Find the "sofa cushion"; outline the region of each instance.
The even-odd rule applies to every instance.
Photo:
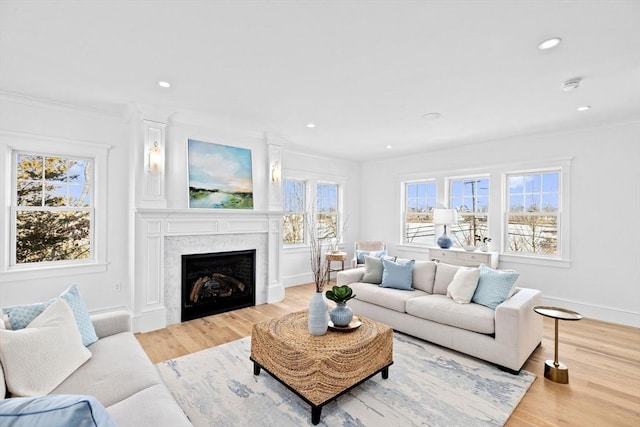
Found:
[[[0,359],[5,371],[7,388],[12,395],[24,397],[33,396],[40,396],[50,392],[90,358],[92,354],[83,345],[71,308],[62,299],[57,299],[25,328],[16,331],[6,330],[0,330]]]
[[[458,304],[445,295],[431,295],[422,297],[412,298],[406,302],[406,310],[408,314],[443,324],[475,332],[486,334],[491,334],[495,333],[495,311],[487,307],[477,304],[472,303],[468,304]]]
[[[32,427],[36,426],[59,427],[75,426],[80,427],[117,427],[103,406],[93,396],[77,395],[50,395],[39,397],[17,398],[6,399],[0,403],[0,419],[3,425],[14,427]]]
[[[471,301],[488,307],[494,309],[508,298],[513,292],[515,288],[519,273],[511,270],[495,270],[481,263],[480,268],[480,274],[477,288]]]
[[[185,426],[192,426],[188,419],[169,391],[164,384],[158,384],[137,392],[132,396],[106,408],[108,412],[119,427],[162,426],[180,427]],[[216,420],[210,420],[213,426]]]
[[[376,257],[367,256],[364,257],[365,270],[361,280],[361,282],[376,284],[380,284],[382,282],[383,268],[384,270],[383,264],[381,259]]]
[[[435,279],[437,263],[433,261],[415,261],[413,272],[413,282],[412,286],[416,289],[421,290],[430,294],[433,293],[434,281]]]
[[[349,285],[353,290],[354,294],[357,294],[356,299],[403,313],[405,312],[405,302],[410,299],[420,296],[429,295],[423,291],[415,290],[412,292],[406,292],[391,288],[384,288],[376,285],[365,283],[360,283],[356,282]]]
[[[413,267],[416,260],[393,261],[382,257],[383,268],[382,281],[380,285],[382,287],[393,288],[403,290],[413,291],[412,285],[413,281]]]
[[[94,342],[98,339],[85,304],[76,286],[72,285],[62,293],[59,297],[67,303],[72,310],[76,322],[84,345],[87,346]],[[10,325],[10,329],[14,330],[23,329],[34,319],[39,315],[56,300],[56,297],[46,302],[37,303],[26,305],[3,307],[2,312],[8,317]]]
[[[133,334],[125,332],[102,338],[87,348],[92,354],[92,358],[72,374],[65,381],[52,391],[52,393],[65,394],[77,393],[81,390],[83,394],[93,395],[106,407],[132,395],[143,389],[162,382],[155,368]]]
[[[462,266],[448,264],[439,262],[437,264],[434,282],[433,294],[446,295],[449,284],[451,283],[456,273]]]
[[[462,304],[466,304],[470,302],[476,289],[478,282],[479,272],[480,272],[479,268],[465,267],[458,270],[455,275],[447,290],[447,296],[451,298],[456,302]]]

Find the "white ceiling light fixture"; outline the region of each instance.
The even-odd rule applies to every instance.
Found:
[[[313,123],[307,123],[306,127],[307,126],[309,128],[314,128],[317,126]]]
[[[171,84],[169,82],[165,81],[158,81],[158,85],[163,88],[170,88],[171,86]]]
[[[386,148],[386,149],[390,149],[393,147],[391,145],[387,145]]]
[[[586,111],[592,108],[591,107],[590,105],[584,105],[586,106],[581,106],[577,108],[577,111],[582,112]]]
[[[538,45],[538,49],[543,50],[545,50],[553,48],[560,44],[562,40],[562,39],[558,37],[554,37],[545,40]]]
[[[571,91],[577,89],[580,85],[581,80],[580,78],[576,78],[574,79],[570,79],[566,81],[562,84],[562,87],[563,91]]]

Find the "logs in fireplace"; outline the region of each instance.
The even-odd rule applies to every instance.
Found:
[[[255,305],[255,250],[245,250],[240,251],[182,255],[182,301],[181,320],[185,321]]]

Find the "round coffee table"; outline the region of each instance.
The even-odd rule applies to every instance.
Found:
[[[582,317],[579,313],[563,308],[548,306],[535,306],[534,311],[539,314],[551,318],[555,319],[555,333],[554,356],[554,360],[546,360],[545,363],[544,376],[551,381],[563,384],[567,384],[569,382],[568,371],[568,366],[558,361],[558,321],[561,320],[576,321],[582,319]]]

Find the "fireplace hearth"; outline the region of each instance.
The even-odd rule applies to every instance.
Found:
[[[240,251],[182,255],[182,297],[181,320],[185,321],[255,305],[255,276],[256,250],[244,250]]]

